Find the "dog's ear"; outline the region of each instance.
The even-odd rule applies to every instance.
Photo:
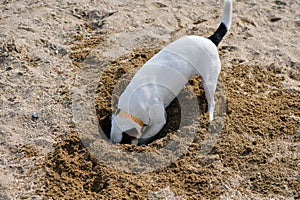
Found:
[[[160,105],[161,104],[156,104],[152,106],[151,107],[149,111],[149,115],[151,122],[159,124],[165,124],[166,122],[166,117],[165,110],[164,106]]]

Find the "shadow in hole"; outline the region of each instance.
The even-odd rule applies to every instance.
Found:
[[[99,119],[99,127],[98,127],[100,134],[104,134],[108,140],[109,139],[110,139],[111,123],[111,113],[110,115],[108,114],[103,116],[99,115],[99,112],[97,112],[97,115],[100,116]]]

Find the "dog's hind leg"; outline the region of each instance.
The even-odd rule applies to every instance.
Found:
[[[211,122],[214,118],[214,113],[215,103],[214,96],[216,88],[216,85],[212,84],[206,84],[204,80],[202,85],[205,91],[205,96],[208,104],[208,108],[209,118]]]
[[[214,118],[215,99],[214,96],[215,96],[215,92],[217,87],[218,79],[221,67],[221,63],[220,63],[219,59],[214,60],[216,61],[212,67],[216,70],[205,76],[202,77],[202,85],[205,91],[205,96],[208,104],[208,108],[209,118],[211,122]]]

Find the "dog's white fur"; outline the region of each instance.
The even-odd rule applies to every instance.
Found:
[[[209,39],[198,36],[187,36],[177,40],[166,47],[148,61],[144,65],[135,75],[124,92],[120,96],[118,104],[118,108],[133,115],[148,125],[147,131],[142,133],[141,128],[138,124],[127,118],[117,115],[113,115],[111,134],[111,143],[119,143],[122,139],[122,133],[134,128],[138,131],[132,135],[136,138],[135,143],[139,140],[144,139],[142,143],[147,142],[160,131],[166,122],[166,116],[165,109],[179,93],[188,81],[190,77],[197,74],[201,76],[206,97],[208,104],[208,110],[210,121],[214,118],[213,114],[215,105],[214,94],[216,89],[218,77],[221,69],[221,65],[216,45]],[[222,21],[228,30],[231,24],[232,0],[225,0],[223,12]]]

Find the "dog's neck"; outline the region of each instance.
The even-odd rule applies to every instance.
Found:
[[[136,123],[142,128],[143,128],[147,125],[145,124],[144,123],[144,122],[135,116],[131,114],[120,109],[117,109],[115,113],[115,115],[119,115],[124,118],[126,118],[130,120],[135,123]]]
[[[121,110],[128,116],[133,116],[131,117],[125,117],[128,118],[131,122],[132,120],[135,124],[136,122],[142,129],[145,125],[149,125],[151,121],[151,120],[148,114],[145,113],[148,113],[146,109],[144,112],[141,112],[141,109],[137,109],[137,107],[134,108],[136,109],[127,109]],[[137,111],[139,112],[134,112]]]

